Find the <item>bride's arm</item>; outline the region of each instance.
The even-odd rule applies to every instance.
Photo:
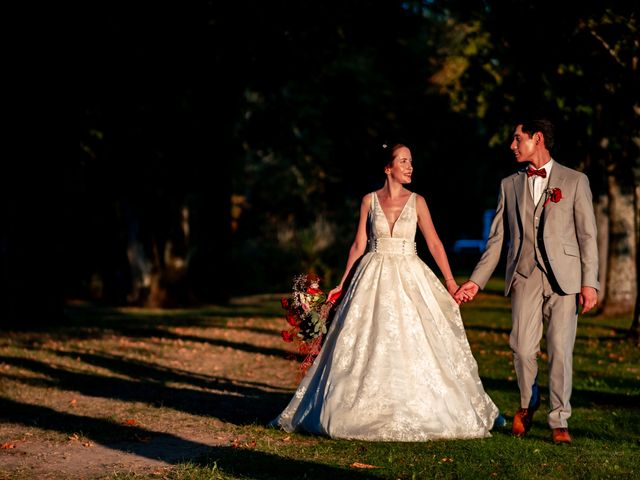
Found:
[[[449,264],[445,249],[438,235],[434,225],[427,205],[425,199],[421,196],[417,194],[416,202],[416,206],[418,221],[418,225],[425,239],[430,252],[443,275],[446,287],[450,294],[453,296],[457,290],[458,286],[453,277]]]
[[[369,194],[362,198],[360,210],[360,216],[357,230],[354,241],[350,249],[345,270],[340,282],[329,294],[330,297],[332,293],[337,293],[341,290],[348,275],[355,262],[363,255],[367,245],[367,221],[368,213],[371,203],[371,195]]]

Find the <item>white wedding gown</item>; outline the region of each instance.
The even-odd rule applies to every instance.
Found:
[[[380,205],[376,194],[372,192],[368,223],[368,251],[361,259],[327,334],[323,348],[298,387],[290,403],[271,424],[287,431],[303,431],[338,438],[384,441],[421,441],[439,439],[487,437],[499,410],[484,390],[467,340],[458,306],[433,272],[415,253],[415,237],[417,222],[415,194],[411,194],[392,230]]]

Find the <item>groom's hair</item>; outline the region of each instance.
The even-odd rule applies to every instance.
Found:
[[[522,123],[522,132],[527,134],[531,137],[538,132],[542,133],[544,139],[544,143],[547,149],[550,150],[554,147],[555,139],[555,128],[552,122],[545,118],[532,118],[530,119],[525,119]]]

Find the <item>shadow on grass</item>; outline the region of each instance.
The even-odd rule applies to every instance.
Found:
[[[214,326],[229,319],[272,318],[284,317],[279,301],[262,304],[220,305],[211,305],[203,308],[171,309],[156,310],[151,313],[149,309],[141,308],[116,308],[91,305],[66,305],[64,311],[64,325],[73,325],[105,321],[112,322],[120,320],[134,320],[176,326]]]
[[[502,334],[510,334],[510,328],[491,326],[466,324],[465,324],[465,331],[475,331],[491,333]]]
[[[157,432],[136,426],[126,426],[105,420],[56,411],[46,407],[18,402],[0,396],[0,418],[4,421],[59,432],[65,434],[81,433],[87,439],[113,449],[131,453],[151,459],[158,459],[171,463],[177,463],[198,455],[205,454],[213,448],[205,444],[199,443],[161,432]]]
[[[262,480],[279,480],[284,478],[299,479],[337,480],[386,478],[382,476],[376,476],[366,472],[305,461],[288,458],[284,458],[258,451],[245,449],[236,449],[228,447],[214,448],[194,464],[211,467],[215,465],[220,472],[244,478],[250,478]]]
[[[68,315],[62,323],[45,326],[29,326],[23,330],[19,326],[7,331],[18,333],[28,332],[39,335],[14,338],[14,345],[26,348],[38,347],[45,335],[51,339],[61,341],[76,339],[98,339],[108,335],[120,335],[137,339],[152,339],[177,340],[204,344],[283,358],[289,358],[293,352],[284,348],[271,348],[243,342],[236,342],[215,338],[209,338],[196,335],[182,334],[169,329],[177,327],[193,327],[226,329],[270,335],[279,338],[279,330],[252,325],[232,324],[234,317],[243,319],[268,316],[279,317],[283,315],[267,314],[258,309],[251,312],[236,310],[219,311],[213,307],[207,310],[208,314],[196,315],[191,311],[179,311],[154,315],[123,312],[115,309],[90,307],[67,307]],[[283,318],[283,328],[285,323]]]
[[[282,318],[284,323],[282,309],[273,305],[244,305],[214,306],[200,309],[166,310],[152,312],[148,309],[123,309],[85,305],[66,305],[64,311],[64,316],[54,322],[34,322],[22,324],[3,325],[0,330],[4,332],[26,333],[27,332],[45,334],[58,339],[75,338],[101,338],[105,332],[127,335],[130,333],[136,335],[144,334],[148,336],[155,331],[165,332],[167,328],[188,327],[216,328],[248,331],[259,333],[276,335],[278,333],[272,329],[254,325],[236,324],[245,320]]]
[[[572,407],[598,408],[619,407],[634,410],[640,410],[640,395],[574,388],[572,394],[571,401]],[[507,393],[512,393],[517,397],[519,392],[516,380],[509,380],[486,377],[482,377],[482,383],[487,390],[500,391]],[[630,391],[637,390],[638,386],[637,381],[631,380],[624,380],[617,378],[612,378],[609,382],[614,383],[617,388],[624,389]],[[548,385],[544,383],[540,382],[539,387],[544,397],[548,398]],[[541,412],[545,409],[546,405],[541,405]],[[506,406],[498,406],[507,410]],[[514,404],[513,409],[518,408]]]
[[[56,411],[46,407],[17,402],[0,396],[0,417],[3,421],[41,428],[69,435],[80,432],[82,436],[105,447],[172,464],[187,462],[201,466],[213,466],[214,462],[219,470],[230,473],[247,474],[259,479],[282,478],[283,474],[291,478],[346,479],[363,479],[367,477],[357,472],[317,463],[286,458],[261,452],[239,448],[221,447],[214,447],[161,432],[157,432],[136,426],[126,426],[104,420]]]
[[[62,365],[53,365],[47,362],[19,357],[4,356],[0,357],[0,362],[47,376],[49,378],[30,378],[2,373],[3,377],[28,385],[53,388],[79,392],[85,395],[129,401],[139,401],[158,407],[166,407],[197,415],[214,417],[237,425],[257,423],[265,424],[277,415],[289,401],[291,394],[280,389],[275,391],[266,384],[232,381],[226,378],[187,374],[181,371],[111,356],[90,354],[80,355],[72,354],[73,357],[82,356],[84,361],[120,373],[139,378],[135,380],[111,377],[72,370]],[[176,387],[164,385],[169,382],[182,382],[190,386]],[[193,389],[192,384],[208,390]]]
[[[576,407],[622,407],[626,409],[640,410],[640,395],[634,394],[615,393],[596,390],[576,389],[574,387],[571,402],[571,404]],[[632,389],[637,391],[639,382],[630,380],[623,380],[615,378],[616,387],[631,391]]]

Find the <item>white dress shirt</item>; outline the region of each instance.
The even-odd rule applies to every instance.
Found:
[[[552,158],[547,163],[542,166],[546,171],[546,178],[534,175],[528,178],[529,185],[529,189],[532,195],[533,200],[535,205],[537,205],[544,192],[547,187],[552,167],[554,162]]]

